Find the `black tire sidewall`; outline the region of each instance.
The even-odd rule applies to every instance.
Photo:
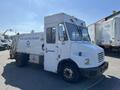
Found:
[[[73,83],[78,82],[78,81],[80,77],[78,68],[73,64],[71,64],[67,63],[69,64],[64,64],[62,68],[61,74],[64,80],[68,82]],[[74,76],[70,79],[66,78],[64,75],[64,69],[67,68],[68,68],[72,70],[73,74],[72,76]]]
[[[28,63],[28,56],[25,54],[17,54],[16,57],[16,65],[20,67],[26,66]]]
[[[16,57],[16,66],[21,67],[22,65],[22,57],[21,59],[22,55],[21,54],[17,54]]]

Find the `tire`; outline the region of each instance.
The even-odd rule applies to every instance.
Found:
[[[10,59],[14,59],[14,58],[13,54],[10,54]]]
[[[29,56],[26,54],[17,54],[16,57],[16,66],[21,67],[23,67],[27,65],[28,64]]]
[[[62,76],[62,78],[66,81],[70,83],[74,83],[78,82],[80,78],[80,74],[77,66],[71,63],[67,63],[63,65],[62,64],[61,72],[60,72]]]

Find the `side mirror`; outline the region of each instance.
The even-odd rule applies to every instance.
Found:
[[[59,40],[63,42],[64,40],[64,32],[62,28],[60,26],[59,31]]]

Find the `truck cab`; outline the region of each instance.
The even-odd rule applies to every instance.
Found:
[[[73,73],[77,72],[77,69],[83,75],[89,77],[92,75],[90,74],[94,74],[93,77],[99,75],[104,72],[107,68],[108,67],[108,63],[104,61],[104,50],[101,48],[91,43],[87,28],[84,21],[78,19],[72,16],[67,15],[63,13],[59,14],[58,14],[51,16],[45,17],[45,38],[44,44],[45,44],[44,56],[45,60],[44,65],[45,66],[44,69],[48,71],[57,72],[57,71],[61,73],[64,78],[65,79],[69,81],[72,77],[72,73],[74,75]],[[77,80],[79,76],[74,76],[77,77],[72,80]],[[97,68],[100,67],[99,69]],[[71,69],[74,68],[73,70]]]
[[[16,61],[16,65],[21,66],[26,65],[26,64],[28,60],[26,59],[32,59],[27,57],[34,57],[32,56],[38,57],[38,63],[41,62],[43,63],[44,69],[44,70],[60,74],[63,78],[65,80],[69,82],[74,82],[78,81],[81,76],[90,77],[94,77],[102,75],[102,74],[108,67],[108,63],[104,61],[104,50],[101,48],[91,43],[87,28],[85,22],[74,17],[66,14],[64,13],[61,13],[53,15],[49,16],[46,16],[44,19],[44,32],[39,33],[35,34],[28,34],[18,35],[19,38],[17,39],[15,44],[13,43],[14,48],[13,48],[12,52],[14,52]],[[12,56],[12,53],[9,54]]]

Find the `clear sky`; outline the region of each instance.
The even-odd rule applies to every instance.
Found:
[[[17,31],[18,32],[30,32],[32,29],[36,31],[43,31],[43,27],[44,25],[43,21],[44,17],[45,16],[56,13],[63,12],[64,12],[77,17],[85,21],[86,21],[87,25],[91,24],[91,23],[95,22],[100,19],[111,14],[113,10],[120,10],[120,1],[118,0],[0,0],[0,31],[11,28]]]

